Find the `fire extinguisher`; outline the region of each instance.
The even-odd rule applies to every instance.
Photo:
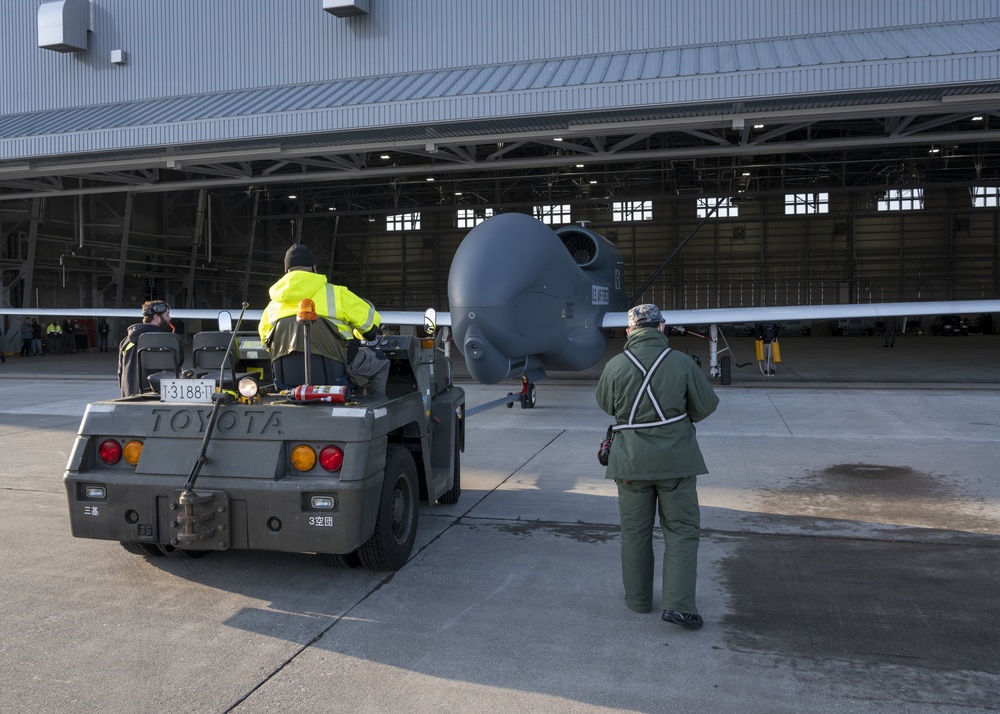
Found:
[[[342,404],[346,402],[349,388],[342,385],[301,385],[284,393],[291,401],[308,402],[315,402],[338,403]]]

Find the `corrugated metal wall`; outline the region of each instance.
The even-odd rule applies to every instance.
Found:
[[[0,51],[5,67],[0,94],[0,114],[210,92],[566,57],[819,34],[836,35],[853,30],[996,18],[998,5],[992,0],[891,2],[795,0],[705,0],[699,3],[656,0],[494,0],[488,3],[465,0],[371,0],[371,16],[341,20],[322,11],[320,0],[172,0],[165,2],[126,0],[93,0],[94,30],[87,53],[62,54],[37,48],[37,0],[5,0],[0,7]],[[791,41],[775,44],[775,62],[807,65],[814,62],[809,45]],[[671,60],[698,66],[704,71],[725,70],[725,53],[714,51],[672,55]],[[118,48],[129,53],[126,66],[111,65],[109,53]],[[914,39],[898,35],[901,51]],[[868,54],[863,41],[857,41],[859,55]],[[736,45],[732,52],[748,52],[748,45]],[[914,53],[926,52],[928,47],[911,47]]]

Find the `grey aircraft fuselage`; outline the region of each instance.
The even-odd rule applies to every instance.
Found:
[[[615,246],[605,238],[584,226],[572,225],[553,230],[533,217],[513,212],[492,217],[472,229],[460,245],[452,261],[448,284],[452,334],[471,374],[480,383],[493,384],[525,373],[533,383],[544,377],[546,370],[583,370],[595,364],[604,353],[608,334],[601,327],[605,313],[627,310],[629,301],[623,291],[623,258]]]

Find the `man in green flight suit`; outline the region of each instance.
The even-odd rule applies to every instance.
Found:
[[[664,620],[696,630],[704,625],[696,604],[697,555],[700,533],[700,514],[696,487],[698,475],[708,472],[696,438],[694,423],[708,417],[720,401],[700,368],[688,355],[671,350],[664,332],[664,323],[658,306],[644,303],[629,310],[625,352],[612,358],[604,369],[595,392],[598,406],[617,420],[606,476],[617,482],[621,522],[622,574],[628,608],[641,614],[652,610],[654,562],[652,535],[657,509],[664,538],[662,599]]]

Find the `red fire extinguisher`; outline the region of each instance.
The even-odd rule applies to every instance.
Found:
[[[310,402],[345,403],[348,395],[348,387],[341,385],[301,385],[285,393],[291,401]]]

